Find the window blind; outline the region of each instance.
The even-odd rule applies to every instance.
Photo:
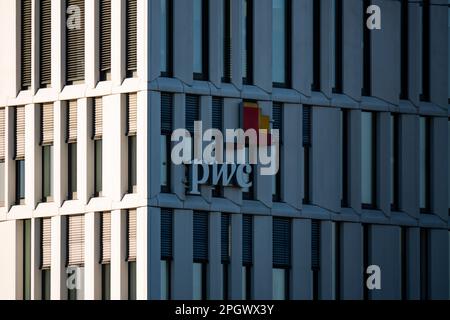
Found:
[[[127,0],[126,5],[126,34],[127,50],[126,61],[127,71],[130,73],[137,70],[137,0]]]
[[[209,219],[208,213],[202,212],[194,212],[193,219],[193,245],[194,261],[208,261],[208,217]]]
[[[39,48],[40,56],[40,86],[45,87],[51,84],[51,63],[52,65],[51,56],[51,0],[40,0],[40,44]]]
[[[25,107],[21,106],[15,108],[15,160],[24,160],[25,156]]]
[[[320,237],[321,233],[320,230],[321,222],[317,220],[313,220],[312,223],[312,234],[311,232],[312,237],[311,246],[312,246],[311,250],[312,268],[314,270],[319,270],[320,268]]]
[[[50,269],[51,267],[51,218],[44,218],[42,219],[41,220],[41,269],[43,270]]]
[[[77,100],[73,100],[68,102],[68,106],[67,125],[67,142],[70,143],[75,143],[77,140]]]
[[[137,94],[135,93],[131,93],[127,95],[127,122],[128,120],[127,127],[128,127],[127,131],[127,135],[129,136],[133,136],[137,135]]]
[[[243,218],[243,252],[242,256],[243,258],[243,264],[246,265],[251,265],[253,262],[253,217],[249,215],[244,215]]]
[[[21,85],[22,89],[27,89],[31,86],[32,48],[32,0],[22,0],[21,5],[22,5],[21,12]]]
[[[171,135],[173,130],[173,95],[168,93],[162,93],[161,96],[161,133],[164,135]]]
[[[5,159],[5,138],[6,140],[5,131],[5,108],[0,108],[0,162],[3,162]]]
[[[78,215],[74,216],[68,216],[68,259],[67,266],[84,266],[85,237],[85,226],[84,215]]]
[[[85,74],[85,0],[66,0],[67,9],[72,8],[79,8],[80,12],[79,26],[76,26],[77,19],[74,22],[74,16],[77,11],[71,10],[66,11],[66,22],[73,22],[70,28],[65,28],[66,34],[66,82],[70,84],[76,81],[80,81],[84,80]]]
[[[173,211],[168,209],[162,209],[161,212],[161,255],[162,259],[169,260],[167,259],[172,259],[173,255]]]
[[[109,212],[103,212],[101,215],[101,264],[109,264],[111,261],[111,213]]]
[[[53,144],[54,134],[54,123],[53,104],[51,103],[47,103],[42,105],[41,124],[41,144],[44,145],[51,145]]]
[[[291,223],[289,219],[281,218],[273,218],[273,229],[272,233],[273,243],[273,265],[276,267],[288,268],[291,264]]]
[[[224,82],[231,82],[232,66],[232,9],[231,0],[224,0],[224,26],[223,24],[224,32],[224,42],[223,46],[224,50],[223,55],[223,67],[224,69],[223,74]]]
[[[185,114],[186,120],[185,118],[186,124],[185,122],[186,130],[188,130],[193,136],[194,132],[194,122],[200,120],[199,113],[200,101],[199,96],[193,95],[186,95],[186,107]]]
[[[231,218],[229,214],[222,214],[221,217],[221,256],[222,262],[229,262],[230,260],[230,220]]]
[[[127,223],[128,243],[128,256],[127,261],[132,262],[136,261],[137,255],[136,239],[137,229],[137,213],[136,209],[133,209],[128,211]]]
[[[303,106],[303,146],[310,147],[312,144],[312,125],[311,123],[312,119],[312,110],[310,106]]]
[[[212,102],[212,128],[220,130],[223,132],[223,102],[224,104],[223,98],[215,97],[213,97]]]
[[[94,131],[93,136],[94,134],[94,140],[101,140],[103,135],[103,101],[102,97],[98,97],[94,99]]]
[[[111,69],[111,0],[101,0],[100,3],[100,47],[99,45],[100,51],[100,72],[109,72]]]

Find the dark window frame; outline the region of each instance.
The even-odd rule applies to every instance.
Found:
[[[378,154],[378,145],[377,147],[378,139],[377,135],[378,127],[378,113],[376,112],[363,110],[363,112],[367,112],[372,114],[372,125],[371,140],[372,156],[371,163],[372,161],[371,178],[371,183],[372,193],[371,197],[372,199],[372,203],[362,203],[362,210],[378,210],[378,203],[377,198],[378,194],[377,189],[378,183],[377,178],[378,180],[378,160],[377,162]]]
[[[209,79],[209,39],[210,32],[209,31],[209,0],[202,0],[202,35],[201,33],[202,41],[202,72],[198,73],[194,72],[193,77],[194,80],[203,81],[208,81]]]
[[[313,81],[311,85],[311,90],[319,92],[321,91],[321,30],[321,0],[314,0],[313,3]]]
[[[430,60],[431,56],[430,51],[431,50],[430,45],[431,22],[430,11],[430,0],[423,0],[422,5],[422,71],[422,91],[420,95],[420,100],[428,102],[430,101],[430,80],[431,76],[430,71]]]
[[[291,70],[292,62],[292,13],[293,15],[292,6],[292,0],[285,0],[285,36],[284,34],[285,40],[285,63],[284,67],[285,71],[285,82],[273,82],[273,87],[278,88],[287,88],[291,87],[292,81],[292,74]],[[316,2],[320,0],[315,0]]]
[[[78,150],[78,146],[76,142],[72,143],[68,143],[68,196],[68,200],[77,200],[78,181],[77,180],[78,168],[77,164]],[[72,188],[72,183],[74,178],[76,187],[74,191]],[[76,158],[75,156],[75,161],[72,161],[72,153],[75,152]],[[73,170],[75,170],[75,172],[73,175]]]
[[[401,153],[400,149],[401,145],[401,123],[400,114],[394,113],[392,114],[393,128],[393,132],[391,133],[393,136],[393,148],[394,154],[392,155],[394,163],[393,170],[392,175],[393,173],[393,197],[391,205],[391,211],[400,211],[400,167],[401,169],[400,161],[400,157]]]
[[[349,170],[349,161],[350,157],[349,153],[350,125],[350,110],[346,109],[341,109],[342,115],[342,149],[342,191],[341,208],[347,208],[350,206],[349,195],[349,174],[352,170]]]
[[[424,183],[425,193],[425,207],[420,207],[420,212],[423,214],[429,214],[432,209],[431,193],[432,173],[431,168],[432,154],[431,156],[432,150],[432,117],[421,117],[425,119],[425,145],[426,143],[425,150],[425,179]]]
[[[409,96],[409,0],[401,0],[401,11],[400,15],[401,21],[401,42],[400,46],[401,54],[401,86],[400,99],[404,100],[408,100]]]
[[[232,77],[232,40],[231,35],[232,37],[232,22],[233,24],[232,17],[233,17],[232,12],[232,0],[223,0],[223,62],[223,66],[222,83],[231,83]]]
[[[334,60],[335,66],[334,64],[335,70],[335,82],[333,85],[332,92],[338,94],[343,93],[343,0],[335,0],[335,13],[334,11],[335,19],[335,24],[334,28],[335,34],[335,55]]]
[[[165,27],[167,31],[166,48],[166,52],[167,70],[161,70],[161,77],[165,77],[169,78],[173,76],[173,32],[174,28],[173,27],[174,21],[173,0],[166,0],[167,19],[167,23]]]
[[[367,16],[366,10],[371,4],[371,0],[363,0],[363,17],[362,22],[363,26],[363,84],[361,92],[363,96],[371,96],[372,92],[372,52],[371,54],[372,45],[371,43],[372,39],[371,30],[366,26]]]
[[[17,159],[16,161],[15,159],[16,169],[15,167],[16,175],[15,179],[16,183],[16,205],[24,205],[25,203],[25,199],[26,195],[25,190],[26,176],[25,159]],[[21,190],[23,189],[23,195],[21,191]]]
[[[252,85],[254,80],[254,76],[253,71],[254,71],[253,60],[253,55],[254,25],[253,27],[254,19],[254,7],[253,0],[244,0],[243,3],[247,5],[247,14],[245,22],[246,36],[246,41],[245,45],[246,49],[246,75],[243,71],[243,85]]]

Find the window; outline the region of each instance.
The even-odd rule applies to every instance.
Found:
[[[430,0],[423,0],[422,7],[422,80],[422,90],[420,98],[423,101],[430,101],[430,22]]]
[[[291,241],[292,237],[291,232],[291,222],[289,219],[281,218],[277,218],[273,217],[273,233],[272,237],[273,243],[273,300],[289,300],[289,283],[291,264]]]
[[[161,191],[165,193],[170,193],[171,191],[171,137],[173,130],[173,95],[168,93],[162,93],[161,96],[161,171]]]
[[[450,61],[450,5],[448,8],[448,57],[449,57],[448,61]],[[450,105],[450,82],[449,80],[448,87],[448,102]],[[450,80],[450,62],[448,65],[448,76]],[[448,2],[449,6],[450,4],[450,0]]]
[[[23,220],[23,275],[23,300],[31,300],[31,220]]]
[[[193,39],[194,53],[193,70],[194,68],[194,78],[197,80],[207,80],[208,76],[208,69],[209,63],[208,59],[209,53],[209,46],[208,42],[209,32],[208,26],[209,8],[208,9],[209,0],[194,0],[194,35]]]
[[[312,170],[311,166],[312,164],[311,158],[312,138],[312,107],[308,106],[303,106],[303,140],[304,162],[304,170],[303,174],[304,178],[304,187],[303,204],[310,204],[311,198],[311,183],[310,174]]]
[[[401,41],[400,45],[401,55],[401,86],[400,99],[405,99],[406,101],[409,97],[409,0],[401,0],[401,14],[400,12],[401,19]]]
[[[100,21],[100,33],[99,37],[100,41],[99,47],[100,53],[99,52],[100,62],[100,80],[103,81],[107,80],[111,80],[111,0],[100,0],[99,4],[100,8],[99,12],[100,16],[99,23]]]
[[[291,5],[291,0],[272,0],[272,46],[273,50],[272,59],[272,66],[273,82],[275,86],[284,87],[288,87],[290,83],[291,37],[291,16],[292,12],[290,7]]]
[[[401,145],[400,144],[400,114],[392,114],[391,117],[391,209],[395,211],[400,210],[399,206],[400,178],[400,157],[399,157]]]
[[[67,261],[68,271],[72,271],[67,274],[68,294],[69,300],[81,300],[83,295],[82,284],[82,273],[84,268],[85,260],[84,256],[85,252],[85,222],[84,215],[67,216],[67,244],[68,244]]]
[[[408,298],[408,238],[407,240],[408,228],[406,227],[401,227],[400,239],[401,261],[401,299],[403,300],[407,300]]]
[[[342,154],[341,175],[342,183],[341,206],[344,208],[349,207],[349,169],[350,165],[349,160],[349,141],[350,137],[349,134],[350,126],[349,128],[350,116],[350,111],[345,109],[341,109],[341,146]]]
[[[376,132],[377,128],[376,121],[376,114],[372,112],[362,112],[361,135],[361,166],[362,172],[361,176],[362,190],[362,206],[366,209],[376,209],[376,196],[377,162],[376,164],[377,153]]]
[[[372,228],[371,230],[371,225],[367,224],[362,224],[363,234],[363,269],[369,268],[367,267],[371,265],[371,264],[370,253],[369,255],[370,245],[371,234]],[[368,286],[363,286],[364,291],[363,294],[363,300],[369,300],[370,296],[369,290]]]
[[[341,300],[341,223],[339,222],[335,222],[335,249],[335,283],[335,300],[337,301]]]
[[[342,93],[343,81],[343,14],[343,0],[332,0],[331,3],[332,17],[332,21],[330,21],[332,30],[331,35],[332,39],[332,43],[331,47],[332,57],[331,61],[333,65],[331,69],[331,75],[333,87],[333,93]]]
[[[243,222],[242,229],[242,251],[243,249],[242,256],[243,265],[242,272],[242,296],[244,300],[248,300],[252,299],[252,287],[251,289],[252,281],[253,252],[253,217],[249,215],[243,215],[242,224]]]
[[[42,157],[42,202],[52,202],[53,200],[53,155],[54,124],[53,109],[53,104],[43,104],[41,107],[41,135]]]
[[[169,78],[172,74],[173,43],[173,0],[161,0],[161,57],[161,75]]]
[[[126,0],[126,61],[126,65],[127,77],[137,77],[137,0]]]
[[[193,300],[207,300],[207,280],[208,250],[209,218],[208,213],[200,212],[194,212],[193,217],[193,253],[194,257],[193,268]]]
[[[191,139],[191,146],[192,150],[191,154],[193,154],[193,159],[199,159],[198,155],[194,153],[194,144],[195,126],[195,122],[201,120],[200,115],[200,97],[195,95],[186,95],[185,121],[185,126],[186,130],[190,133]],[[187,165],[185,168],[186,181],[191,182],[191,165]]]
[[[431,194],[430,195],[431,176],[430,164],[431,158],[431,119],[424,117],[420,117],[420,207],[422,213],[429,213],[431,202],[430,204]]]
[[[66,22],[67,28],[65,28],[65,34],[66,38],[65,40],[66,48],[65,52],[66,56],[65,58],[66,68],[66,84],[69,85],[83,83],[85,78],[85,0],[66,0]]]
[[[223,114],[224,102],[223,98],[215,97],[213,97],[212,102],[212,128],[215,129],[220,130],[220,132],[224,133]],[[224,196],[224,190],[223,186],[219,185],[215,186],[212,193],[213,197],[217,197],[219,198]],[[217,149],[216,151],[215,150],[217,156]]]
[[[68,200],[77,200],[77,136],[77,101],[70,101],[68,110],[67,125],[68,131],[67,129],[68,157]]]
[[[372,64],[371,43],[372,40],[371,35],[371,29],[367,28],[366,23],[368,16],[366,10],[371,4],[371,0],[363,0],[363,60],[363,79],[362,96],[371,96],[371,75],[372,69],[371,62]]]
[[[16,176],[16,204],[21,205],[25,204],[25,109],[22,105],[22,107],[15,107],[15,154]]]
[[[243,52],[242,57],[242,61],[243,83],[249,85],[253,83],[253,25],[254,15],[253,4],[253,0],[243,0],[243,7],[242,42],[242,48]]]
[[[3,207],[5,204],[5,181],[6,183],[5,176],[5,160],[6,156],[5,151],[5,142],[6,144],[5,137],[6,139],[5,132],[5,125],[6,127],[5,118],[5,108],[0,108],[0,207]]]
[[[40,0],[40,17],[39,21],[40,25],[39,40],[39,54],[40,64],[39,62],[40,70],[39,74],[40,78],[40,88],[46,88],[51,86],[51,66],[52,62],[51,57],[51,6],[51,0]]]
[[[22,0],[21,3],[21,90],[27,90],[31,89],[32,57],[32,0]]]
[[[231,255],[231,218],[229,214],[222,214],[221,217],[221,258],[223,273],[223,299],[226,300],[230,299],[229,294],[230,269]]]
[[[315,0],[313,3],[313,76],[312,91],[321,91],[321,0]]]
[[[429,263],[430,259],[430,230],[423,228],[420,231],[420,300],[429,300],[430,281],[429,277],[430,267]]]
[[[317,220],[312,220],[311,223],[311,261],[313,281],[313,300],[320,300],[320,280],[321,258],[321,221]]]
[[[136,249],[137,235],[137,214],[135,209],[131,210],[128,210],[127,219],[127,247],[128,277],[128,300],[136,300],[137,289],[136,274],[136,267],[137,253]]]
[[[137,94],[127,94],[127,122],[128,152],[128,193],[137,193]]]
[[[42,300],[50,300],[51,296],[51,242],[51,218],[44,218],[40,220],[41,224],[41,241],[40,245],[41,253],[41,260],[40,264],[42,284],[41,291]]]
[[[173,258],[173,210],[163,209],[161,211],[161,300],[171,300],[171,266]]]
[[[102,300],[110,300],[111,296],[111,212],[105,212],[101,214],[101,263],[102,271],[101,269],[102,277]]]
[[[450,119],[449,117],[448,126],[448,156],[447,160],[448,166],[448,185],[449,183],[448,190],[448,200],[449,216],[450,214]]]
[[[283,107],[282,103],[274,103],[272,112],[273,128],[275,130],[279,130],[279,150],[280,154],[278,159],[281,160],[284,151],[283,146]],[[276,175],[273,175],[272,190],[272,196],[274,202],[282,202],[281,188],[282,170],[281,165],[281,161],[279,161],[279,169]]]
[[[93,126],[94,154],[94,196],[98,197],[102,197],[103,185],[103,172],[102,168],[103,156],[103,101],[101,97],[95,98],[93,108],[93,120],[94,118]]]
[[[224,7],[223,8],[223,35],[222,33],[223,39],[223,71],[222,82],[228,83],[231,82],[232,72],[232,34],[233,30],[232,25],[233,25],[232,16],[232,0],[224,0],[223,3]]]

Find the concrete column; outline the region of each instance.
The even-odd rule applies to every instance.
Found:
[[[291,275],[292,279],[291,282],[292,286],[291,291],[291,296],[293,300],[308,300],[312,299],[312,283],[311,260],[311,220],[305,219],[292,219],[292,268]]]
[[[0,281],[2,284],[2,290],[0,290],[0,299],[5,300],[16,300],[18,294],[17,275],[20,271],[20,267],[17,263],[17,256],[16,252],[18,244],[15,240],[18,240],[17,232],[18,230],[16,226],[17,220],[1,221],[0,224],[0,234],[7,239],[11,240],[6,242],[0,247],[0,260],[9,262],[7,263],[0,263]]]
[[[25,106],[25,182],[25,199],[26,205],[33,210],[41,199],[41,163],[41,149],[39,145],[40,141],[40,111],[37,105],[32,104]]]
[[[436,117],[432,119],[431,134],[431,206],[432,212],[438,216],[444,221],[448,221],[448,186],[448,177],[449,163],[450,159],[447,159],[448,151],[448,118]]]
[[[377,204],[380,210],[386,215],[390,215],[392,199],[391,198],[391,177],[392,173],[391,166],[391,136],[394,132],[391,132],[391,115],[387,112],[381,112],[376,114],[378,123],[377,132],[377,160],[376,164],[377,172],[377,182],[376,184],[377,188],[376,192],[377,198]]]
[[[100,45],[99,36],[100,25],[99,16],[99,2],[95,1],[86,1],[85,4],[85,53],[86,68],[85,70],[86,76],[86,84],[88,88],[95,88],[100,78],[99,67],[99,43]]]
[[[420,228],[408,228],[406,233],[407,241],[407,281],[407,300],[420,300],[420,240]]]
[[[242,260],[242,253],[243,225],[243,220],[241,214],[232,214],[231,217],[231,252],[230,275],[230,285],[229,287],[230,297],[228,297],[232,300],[241,300],[243,297],[242,283],[243,279],[242,270],[243,265]]]
[[[223,9],[223,0],[218,0],[214,1],[209,1],[209,15],[208,19],[209,33],[209,80],[217,87],[221,87],[221,80],[223,73],[223,39],[221,35],[223,34],[223,16],[224,18]],[[238,34],[238,32],[234,32],[234,34]],[[238,30],[243,30],[241,29],[235,29]]]
[[[357,223],[351,223],[343,222],[341,226],[342,245],[341,252],[341,283],[342,293],[341,298],[344,300],[359,300],[363,298],[363,289],[365,284],[363,262],[363,232],[361,224]]]
[[[126,21],[126,17],[125,13],[126,11],[125,0],[112,0],[110,4],[112,5],[111,12],[111,66],[112,78],[113,84],[117,86],[121,84],[123,80],[126,76],[125,64],[126,50],[125,44],[126,38],[126,31],[124,27]]]
[[[432,229],[430,231],[430,235],[429,242],[430,240],[429,265],[429,291],[430,293],[429,298],[433,300],[441,300],[448,299],[449,293],[449,276],[448,272],[449,268],[449,258],[448,254],[449,250],[448,245],[449,245],[448,238],[448,230],[444,229],[440,230],[436,229]]]
[[[361,110],[352,110],[349,115],[350,119],[349,128],[350,135],[349,142],[349,169],[350,173],[349,182],[349,201],[350,207],[354,210],[359,213],[361,212]],[[354,1],[351,0],[347,2]],[[344,5],[347,3],[346,1]]]
[[[182,165],[175,165],[171,161],[171,183],[173,191],[178,197],[181,200],[185,200],[186,196],[185,177],[185,167]],[[174,94],[174,107],[176,111],[173,115],[174,119],[174,129],[185,128],[186,124],[185,119],[185,110],[186,98],[184,94]]]
[[[87,133],[93,122],[92,117],[92,112],[89,112],[88,103],[87,99],[79,99],[77,103],[77,119],[78,123],[77,128],[77,190],[78,200],[83,204],[87,204],[93,193],[93,185],[88,185],[88,179],[94,173],[88,170],[89,165],[93,160],[93,148],[88,148],[91,142],[91,136]]]
[[[52,42],[51,44],[52,48],[51,52],[52,62],[52,88],[57,92],[61,92],[61,91],[65,84],[65,64],[64,60],[65,50],[65,46],[63,45],[63,41],[66,30],[66,26],[65,15],[66,9],[63,2],[58,0],[52,0],[51,4],[52,8],[51,26]],[[17,62],[16,64],[18,67],[19,65]]]
[[[223,279],[223,270],[221,260],[221,212],[212,212],[209,216],[209,234],[208,239],[209,251],[208,278],[207,282],[208,286],[208,292],[207,297],[211,300],[219,300],[223,298],[223,281],[220,280]]]
[[[193,63],[194,59],[193,52],[193,0],[174,0],[173,5],[174,10],[173,17],[174,24],[173,29],[174,38],[173,57],[174,77],[188,85],[192,85],[193,81]],[[187,50],[188,48],[192,50]]]
[[[67,182],[68,170],[67,166],[68,162],[68,148],[66,142],[67,111],[67,103],[59,101],[54,103],[54,129],[55,137],[53,149],[54,155],[53,161],[54,167],[53,183],[54,187],[54,203],[60,208],[65,200],[66,200],[68,192],[68,186]]]
[[[138,43],[138,74],[141,79],[144,79],[148,82],[152,81],[159,77],[161,73],[160,63],[161,27],[161,1],[138,1],[138,27],[137,35]],[[176,25],[178,20],[174,19]],[[188,46],[184,48],[190,48]]]
[[[42,300],[42,280],[40,267],[41,265],[41,219],[32,219],[31,222],[31,300]]]
[[[254,178],[253,182],[255,191],[255,199],[259,201],[268,207],[272,207],[272,202],[273,198],[272,193],[273,176],[265,176],[261,175],[260,171],[262,166],[260,165],[255,165],[253,170],[257,170],[253,173]],[[258,102],[260,109],[261,107],[262,114],[270,116],[272,115],[272,102],[268,101],[260,101]]]
[[[238,63],[232,63],[232,84],[239,89],[243,88],[242,87],[242,80],[243,76],[242,65],[242,55],[243,47],[242,32],[233,32],[236,30],[243,30],[243,2],[240,0],[231,0],[232,14],[232,25],[233,31],[231,55],[232,57],[232,61]]]
[[[5,107],[5,120],[6,124],[5,129],[5,181],[9,182],[5,184],[5,208],[8,210],[15,205],[15,187],[16,189],[15,175],[16,165],[13,159],[15,152],[14,138],[15,136],[14,113],[14,107]]]
[[[193,298],[193,215],[192,211],[182,210],[175,210],[174,215],[174,234],[178,235],[174,239],[174,254],[172,274],[172,298],[175,300],[188,300]]]
[[[66,283],[67,276],[66,271],[66,264],[67,254],[66,250],[67,240],[67,219],[63,216],[54,216],[52,219],[52,228],[51,235],[52,239],[60,239],[60,241],[51,241],[51,300],[66,300],[67,298],[68,289]]]
[[[259,0],[253,2],[253,12],[254,16],[253,35],[253,59],[254,85],[267,92],[271,92],[272,88],[272,37],[267,35],[272,35],[272,0]],[[264,55],[260,53],[264,51]]]
[[[333,221],[322,221],[321,224],[320,252],[320,259],[321,263],[320,268],[320,273],[319,290],[320,294],[319,299],[326,300],[332,300],[335,296],[335,258],[334,254],[335,248],[335,227]]]
[[[111,283],[111,300],[122,300],[128,298],[128,266],[126,260],[127,245],[126,214],[126,210],[113,210],[111,213]]]
[[[100,262],[101,257],[100,244],[100,240],[102,236],[100,231],[101,221],[100,214],[93,212],[84,214],[85,224],[85,252],[84,287],[84,294],[85,300],[98,300],[102,299],[102,272]],[[113,246],[111,250],[114,250]]]
[[[272,216],[254,216],[254,239],[253,246],[254,262],[252,278],[252,298],[256,300],[269,300],[273,298],[272,285],[272,268],[273,264],[272,257]]]
[[[420,3],[409,3],[409,22],[408,26],[409,32],[409,68],[408,72],[409,76],[409,98],[414,105],[418,105],[420,101],[420,96],[422,89],[421,82],[422,84],[422,11],[422,7]],[[440,68],[445,68],[442,64]]]

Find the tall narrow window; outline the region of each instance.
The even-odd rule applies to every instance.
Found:
[[[342,259],[341,240],[341,223],[339,222],[335,222],[335,300],[337,301],[341,300],[341,263]]]
[[[228,301],[229,297],[229,285],[230,277],[231,247],[230,243],[231,235],[231,218],[229,214],[222,214],[221,217],[221,258],[223,273],[223,299]]]
[[[291,232],[291,222],[289,219],[281,218],[273,218],[273,233],[272,237],[273,245],[273,300],[289,300],[289,288],[291,264],[291,241],[292,237]]]
[[[23,300],[31,300],[31,221],[32,220],[28,219],[23,221]]]
[[[161,75],[165,77],[170,77],[172,74],[173,43],[173,0],[161,0],[161,58]]]
[[[312,91],[321,91],[321,0],[315,0],[313,3],[313,76]]]
[[[202,212],[194,212],[193,219],[193,253],[194,257],[193,268],[193,300],[207,300],[207,281],[208,251],[209,217],[208,213]]]
[[[212,106],[212,128],[215,129],[220,130],[220,132],[224,132],[223,128],[224,128],[223,122],[224,102],[223,98],[215,97],[213,97]],[[218,185],[214,187],[213,192],[213,196],[216,197],[223,197],[224,193],[224,189],[222,185]],[[218,156],[218,152],[220,152],[221,151],[216,149],[216,156]]]
[[[242,222],[242,258],[243,264],[242,271],[242,296],[244,300],[248,300],[252,299],[252,277],[253,255],[253,234],[254,236],[253,227],[253,216],[249,215],[243,215]]]
[[[371,5],[371,0],[363,0],[363,33],[363,77],[362,96],[371,96],[371,84],[372,68],[371,63],[372,65],[371,43],[372,39],[371,34],[371,30],[367,27],[366,23],[368,16],[366,12],[367,8]]]
[[[312,144],[312,108],[309,106],[303,106],[303,140],[304,162],[304,170],[303,174],[304,178],[304,187],[303,204],[309,204],[311,200],[311,183],[310,174],[312,170],[311,152]]]
[[[21,106],[15,108],[15,154],[16,176],[16,204],[21,205],[25,204],[25,107]]]
[[[223,2],[224,6],[223,11],[223,72],[222,81],[226,83],[231,82],[232,70],[232,34],[233,30],[232,25],[232,0],[224,0]]]
[[[52,65],[51,56],[51,0],[41,0],[40,3],[40,19],[39,48],[40,70],[39,74],[40,78],[40,88],[46,88],[51,86],[51,63]]]
[[[431,193],[430,195],[431,175],[430,165],[431,155],[431,119],[426,117],[420,117],[420,207],[422,213],[428,213],[431,208],[430,205]]]
[[[3,207],[5,204],[5,182],[6,184],[5,175],[5,157],[6,159],[5,150],[5,140],[6,136],[5,135],[5,108],[0,108],[0,207]]]
[[[281,159],[284,151],[283,146],[283,103],[274,103],[272,112],[273,128],[275,130],[279,130],[279,151],[280,149],[279,159]],[[282,201],[281,187],[282,185],[282,174],[281,161],[279,161],[279,169],[276,175],[273,175],[272,190],[272,196],[274,202],[278,202]]]
[[[292,1],[288,0],[272,0],[272,46],[273,50],[272,59],[272,72],[274,85],[278,87],[286,87],[290,85],[290,67],[291,31],[291,18],[292,12],[290,6]]]
[[[400,98],[406,100],[409,98],[409,0],[401,0],[401,41],[400,45],[401,51],[401,87]]]
[[[448,166],[448,182],[449,186],[448,187],[448,205],[449,217],[450,215],[450,119],[449,117],[448,124],[448,156],[447,160]]]
[[[363,250],[363,269],[367,268],[371,265],[370,248],[371,230],[372,232],[371,225],[367,224],[363,224],[362,226],[363,230],[363,246],[362,244]],[[364,291],[363,292],[363,300],[367,300],[366,301],[370,299],[370,291],[368,287],[369,286],[363,286]]]
[[[137,126],[137,93],[127,94],[127,122],[128,152],[128,189],[129,193],[137,193],[137,133],[138,135]]]
[[[77,131],[78,127],[77,122],[77,101],[69,101],[68,106],[67,129],[68,156],[68,200],[75,200],[78,198],[77,195]]]
[[[422,90],[420,98],[423,101],[430,101],[430,49],[431,51],[430,44],[430,0],[423,0],[422,5],[422,80]]]
[[[242,63],[243,83],[250,86],[253,82],[253,28],[254,30],[253,23],[254,19],[253,0],[243,0],[243,8],[242,41],[242,46],[243,50],[242,59]]]
[[[331,69],[333,89],[333,93],[342,93],[343,81],[343,15],[343,0],[332,0],[331,4],[332,6],[332,17],[331,26],[333,29],[331,36],[332,36],[332,43],[331,48],[332,54],[332,58],[331,60],[334,65]]]
[[[111,296],[110,294],[111,292],[111,212],[105,212],[101,214],[101,255],[102,277],[102,300],[110,300]]]
[[[166,209],[162,209],[161,212],[161,296],[162,300],[171,300],[171,268],[173,257],[173,210]]]
[[[195,122],[200,120],[200,97],[195,95],[186,95],[185,122],[185,126],[186,130],[190,133],[192,150],[194,150],[194,141],[195,129],[194,131]],[[191,166],[187,165],[185,168],[186,181],[191,182],[192,180],[191,173]],[[199,159],[198,155],[193,153],[193,159]]]
[[[341,127],[342,125],[341,134],[341,145],[342,155],[341,174],[342,184],[341,205],[344,209],[349,206],[349,167],[350,166],[349,159],[349,132],[350,128],[349,126],[350,118],[349,120],[350,115],[348,110],[342,108],[341,115]]]
[[[208,80],[209,52],[209,43],[208,39],[209,35],[208,19],[209,15],[209,0],[194,0],[194,35],[193,39],[194,55],[194,59],[193,64],[194,68],[194,78],[197,80]]]
[[[137,0],[126,0],[126,55],[126,65],[127,77],[137,77]]]
[[[41,251],[41,260],[40,264],[41,274],[41,292],[42,300],[50,300],[51,296],[50,292],[51,288],[50,286],[51,282],[51,218],[44,218],[40,220],[41,222],[41,241],[40,245]]]
[[[313,281],[313,300],[320,300],[320,292],[319,288],[320,280],[321,258],[320,259],[321,253],[321,221],[317,220],[312,220],[311,225],[312,228],[311,233],[311,261]]]
[[[67,283],[71,285],[68,286],[68,294],[69,300],[81,300],[83,292],[80,286],[80,277],[85,264],[85,219],[84,215],[74,215],[68,217],[67,226],[67,242],[68,246],[67,261],[68,271],[72,271],[67,274],[68,279]],[[71,278],[75,275],[75,279]]]
[[[99,55],[100,59],[100,80],[102,81],[111,80],[111,0],[100,0],[99,4],[101,9],[99,10],[100,16],[100,36],[99,34],[100,43],[99,47],[100,53]]]
[[[42,104],[41,125],[41,134],[42,156],[42,202],[53,202],[53,152],[54,130],[53,103]]]
[[[430,230],[423,228],[420,231],[420,296],[421,300],[429,300],[429,275],[430,269],[429,271],[430,251],[430,239],[429,241],[430,234]]]
[[[127,219],[127,247],[128,277],[128,300],[136,300],[136,284],[137,286],[136,277],[136,269],[137,253],[136,249],[137,239],[137,215],[136,208],[132,210],[128,210]]]
[[[173,95],[168,93],[162,93],[161,96],[161,191],[165,193],[171,193],[171,164],[172,166],[171,157],[171,137],[173,130]]]
[[[98,197],[102,197],[103,185],[103,172],[102,168],[103,154],[103,99],[100,97],[94,99],[93,113],[94,124],[93,132],[94,148],[94,196]]]
[[[400,114],[392,114],[391,119],[391,209],[395,211],[400,210],[399,206],[400,178],[400,146]]]
[[[401,261],[401,299],[403,300],[407,300],[408,298],[408,256],[408,238],[407,240],[408,228],[406,227],[401,227],[400,239]]]
[[[66,16],[67,26],[65,30],[66,40],[65,38],[66,50],[66,57],[65,61],[66,65],[66,85],[78,84],[84,82],[85,76],[85,0],[67,0]]]
[[[31,88],[32,58],[32,0],[22,0],[21,3],[21,68],[21,90],[28,90]]]
[[[376,121],[376,114],[372,112],[362,112],[361,135],[361,168],[362,172],[361,176],[362,192],[362,206],[366,209],[376,209],[376,196],[377,162],[376,164],[377,152],[377,142],[376,138],[377,136],[376,132],[377,128]]]

